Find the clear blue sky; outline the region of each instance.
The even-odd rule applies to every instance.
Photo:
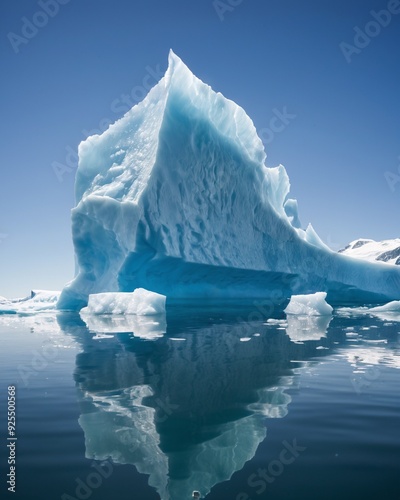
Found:
[[[311,222],[323,240],[337,248],[358,237],[381,239],[399,237],[400,182],[389,188],[384,172],[398,173],[400,162],[400,60],[400,14],[393,14],[386,27],[375,28],[370,10],[386,10],[390,1],[374,0],[301,1],[295,0],[231,0],[238,5],[218,14],[212,0],[64,0],[55,15],[46,21],[40,1],[4,0],[0,8],[2,157],[0,191],[0,294],[8,297],[26,295],[31,288],[60,289],[74,274],[74,263],[70,229],[70,210],[73,206],[74,172],[66,173],[60,183],[51,167],[54,162],[66,163],[66,146],[75,150],[87,131],[98,128],[104,118],[113,122],[123,114],[120,98],[137,87],[155,83],[147,68],[166,71],[168,50],[172,47],[197,76],[244,108],[267,141],[268,166],[285,165],[291,180],[293,196],[298,199],[302,226]],[[351,54],[349,63],[339,45],[343,42],[354,45],[355,27],[380,32],[364,47]],[[271,138],[268,128],[276,110],[283,111],[286,105],[287,113],[297,116]],[[23,18],[44,26],[30,33]]]

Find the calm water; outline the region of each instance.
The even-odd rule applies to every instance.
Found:
[[[335,315],[331,318],[289,319],[289,323],[261,319],[248,308],[194,308],[171,306],[166,317],[120,320],[97,317],[87,325],[75,313],[21,318],[5,315],[0,320],[1,411],[0,418],[1,498],[46,499],[190,500],[195,489],[209,500],[290,499],[302,500],[337,499],[399,499],[400,480],[400,402],[398,385],[400,378],[400,321],[385,317]],[[6,402],[8,385],[16,385],[17,405],[16,494],[7,493],[7,441]]]

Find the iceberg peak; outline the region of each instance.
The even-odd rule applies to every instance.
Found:
[[[165,85],[169,88],[169,92],[180,94],[180,104],[188,104],[200,114],[209,120],[212,125],[229,140],[236,141],[247,153],[251,160],[264,164],[266,157],[264,146],[256,131],[254,124],[243,109],[233,101],[228,99],[218,92],[214,92],[212,88],[195,76],[180,58],[170,49],[168,61],[168,68],[165,77]]]
[[[185,74],[189,77],[193,75],[187,66],[185,65],[180,57],[176,55],[172,49],[170,49],[168,57],[168,68],[165,77],[165,82],[167,86],[169,84],[173,76],[180,72],[182,75]]]

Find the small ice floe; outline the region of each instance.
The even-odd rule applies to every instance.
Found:
[[[287,322],[283,319],[279,319],[269,318],[269,320],[268,318],[264,324],[265,325],[278,325],[285,326]]]
[[[337,309],[337,313],[343,316],[350,317],[356,315],[367,315],[374,316],[382,320],[388,322],[384,326],[389,324],[393,325],[393,322],[400,322],[400,301],[392,301],[381,306],[371,307],[357,307],[353,308],[347,307],[342,307]]]
[[[288,305],[284,311],[286,314],[314,316],[323,316],[332,314],[333,309],[326,301],[327,292],[317,292],[313,294],[299,295],[291,295],[290,301]]]
[[[142,288],[138,288],[132,292],[109,292],[93,294],[89,295],[88,305],[79,312],[82,314],[92,314],[139,315],[144,316],[161,314],[165,313],[166,296]]]

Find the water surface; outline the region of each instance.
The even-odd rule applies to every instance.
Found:
[[[170,306],[165,317],[127,318],[95,317],[85,323],[78,314],[64,313],[24,317],[2,316],[0,326],[2,471],[6,471],[6,401],[8,384],[17,386],[17,492],[12,498],[29,499],[91,499],[189,500],[193,490],[199,490],[207,500],[292,499],[398,499],[400,469],[400,406],[398,386],[400,371],[399,321],[395,318],[335,313],[333,317],[311,318],[291,317],[284,321],[284,314],[268,320],[246,307],[192,307],[188,305]],[[4,472],[0,488],[7,494]]]

